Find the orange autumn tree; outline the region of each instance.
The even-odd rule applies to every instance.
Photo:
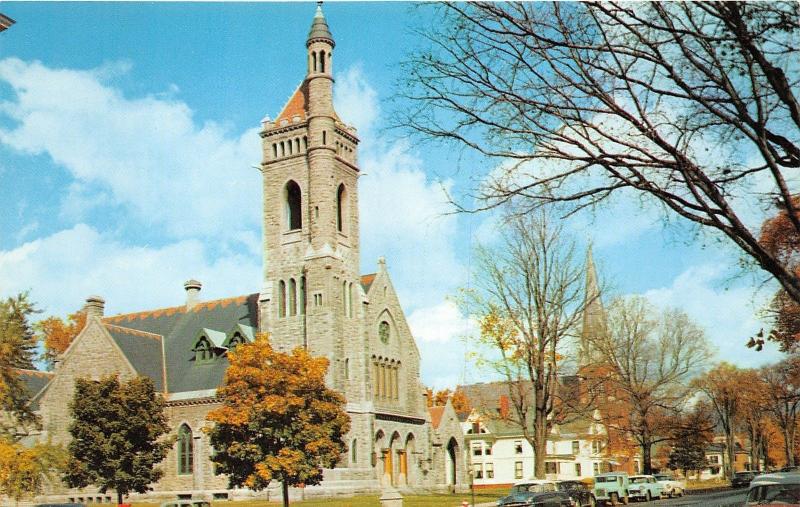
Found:
[[[343,439],[350,428],[350,419],[344,410],[345,398],[325,386],[328,359],[311,356],[305,349],[297,348],[287,354],[272,349],[267,335],[262,334],[252,343],[239,345],[227,355],[230,363],[221,387],[216,391],[222,406],[210,412],[206,418],[216,424],[209,431],[211,444],[217,453],[211,458],[217,465],[217,473],[228,475],[229,487],[247,487],[254,490],[265,489],[273,479],[282,483],[284,506],[289,506],[288,486],[313,485],[321,483],[323,468],[333,468],[347,449]]]
[[[54,360],[67,349],[75,337],[78,335],[85,325],[86,321],[86,312],[79,311],[69,315],[66,321],[58,317],[53,316],[43,320],[36,325],[43,342],[44,352],[44,358],[48,366],[52,366]]]

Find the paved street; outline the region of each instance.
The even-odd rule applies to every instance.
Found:
[[[741,489],[695,495],[690,495],[675,499],[661,500],[652,503],[653,505],[666,506],[694,506],[715,507],[742,506],[746,497],[747,489]]]

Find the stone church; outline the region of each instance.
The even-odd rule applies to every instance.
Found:
[[[35,376],[39,386],[33,400],[44,425],[39,438],[68,443],[69,404],[77,377],[118,374],[124,379],[143,374],[151,378],[167,402],[168,417],[176,443],[162,465],[165,475],[147,495],[131,495],[130,500],[177,498],[277,498],[278,488],[260,492],[227,489],[227,478],[214,474],[209,441],[202,428],[207,427],[206,414],[220,403],[214,397],[228,364],[226,354],[239,344],[252,341],[258,332],[268,332],[275,347],[285,351],[300,346],[329,359],[328,386],[345,395],[352,428],[347,438],[348,451],[335,469],[325,470],[322,485],[293,490],[293,496],[346,495],[378,491],[389,484],[400,490],[455,488],[466,483],[462,433],[453,409],[428,411],[420,378],[420,357],[383,259],[378,260],[377,273],[360,274],[357,147],[359,142],[355,129],[345,124],[334,109],[332,97],[334,40],[319,6],[306,43],[307,74],[275,120],[263,120],[262,141],[264,278],[260,292],[212,301],[202,301],[200,281],[186,281],[186,301],[179,306],[106,317],[102,297],[90,297],[85,306],[88,324],[59,359],[52,374]],[[95,489],[68,490],[55,484],[45,497],[51,501],[105,501],[108,497]]]

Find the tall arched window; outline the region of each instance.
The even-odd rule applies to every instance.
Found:
[[[289,309],[289,315],[294,317],[297,313],[297,292],[296,281],[292,278],[289,283],[289,293],[288,297]]]
[[[351,444],[351,464],[356,464],[357,462],[357,439],[353,439],[352,443]]]
[[[316,52],[312,52],[312,68],[315,73],[317,70],[317,54]]]
[[[343,222],[345,211],[345,204],[346,192],[344,184],[340,184],[337,191],[336,203],[337,215],[337,227],[338,231],[343,232]]]
[[[286,195],[286,224],[289,230],[296,230],[302,228],[301,205],[301,191],[299,186],[295,181],[291,180],[286,185],[285,193]]]
[[[279,293],[278,297],[279,313],[279,317],[285,317],[286,313],[286,284],[282,279],[279,283]]]
[[[178,449],[178,475],[189,475],[193,473],[194,452],[192,431],[188,425],[184,424],[179,428],[177,441]]]
[[[326,55],[324,51],[320,51],[319,59],[320,63],[320,72],[324,73],[325,71],[325,59]]]
[[[349,362],[349,358],[346,358],[344,362],[344,367],[345,379],[349,381],[350,375]]]
[[[205,336],[201,336],[196,343],[194,348],[195,356],[195,360],[196,364],[206,363],[214,359],[214,352],[211,346],[210,342]]]
[[[388,322],[382,321],[378,327],[378,334],[381,341],[385,344],[389,343],[390,335],[390,326]]]
[[[349,284],[348,290],[349,312],[349,317],[352,318],[354,314],[353,309],[353,286],[352,282],[350,283]]]
[[[341,292],[342,298],[341,296],[342,302],[342,306],[343,316],[347,316],[348,311],[347,306],[348,308],[347,293],[347,282],[345,281],[342,285],[342,294]]]
[[[306,283],[305,276],[302,276],[300,280],[299,295],[299,299],[298,297],[300,307],[299,310],[300,315],[304,315],[307,303],[306,290]]]

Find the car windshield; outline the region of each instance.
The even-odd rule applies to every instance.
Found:
[[[748,502],[757,502],[760,504],[772,504],[795,505],[800,504],[800,484],[769,484],[771,485],[760,486],[751,490],[748,496]]]
[[[583,489],[583,485],[582,483],[574,482],[561,482],[563,483],[559,483],[559,485],[560,489],[564,490],[568,490]]]
[[[649,482],[647,477],[634,477],[629,480],[633,484],[640,484]]]
[[[528,492],[539,493],[550,491],[552,491],[552,486],[549,484],[523,484],[512,487],[512,493]]]
[[[656,475],[655,477],[658,481],[673,480],[672,476],[666,475]]]
[[[595,478],[595,482],[600,483],[607,483],[616,482],[618,477],[616,476],[609,476],[607,477],[597,477]]]

